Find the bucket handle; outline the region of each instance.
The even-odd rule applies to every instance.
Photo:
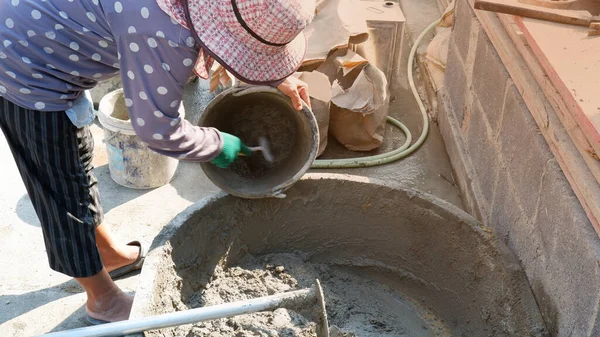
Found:
[[[109,137],[102,140],[103,143],[106,143],[115,137],[121,134],[120,131],[116,131],[114,134]]]

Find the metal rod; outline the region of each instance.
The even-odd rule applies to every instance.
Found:
[[[121,336],[151,330],[176,326],[229,317],[245,314],[263,311],[272,311],[282,307],[289,308],[300,307],[307,304],[311,301],[317,301],[317,292],[315,287],[248,300],[229,303],[154,316],[135,319],[76,329],[60,332],[50,333],[42,336],[51,337],[104,337]]]

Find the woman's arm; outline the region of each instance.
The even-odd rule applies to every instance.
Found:
[[[121,76],[126,102],[132,124],[139,138],[155,151],[165,155],[188,161],[211,161],[221,153],[223,142],[221,134],[215,128],[204,128],[193,125],[179,115],[178,110],[182,100],[184,87],[192,71],[198,54],[192,40],[176,41],[169,40],[159,31],[156,36],[145,36],[134,34],[120,36],[117,42],[120,55]]]

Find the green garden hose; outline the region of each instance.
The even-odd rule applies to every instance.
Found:
[[[412,140],[412,136],[409,130],[404,124],[392,117],[387,116],[387,122],[401,130],[406,136],[406,140],[404,144],[395,150],[382,154],[364,157],[341,159],[327,159],[317,160],[313,163],[312,168],[318,169],[351,168],[368,167],[386,164],[399,160],[415,152],[424,142],[428,134],[429,128],[429,121],[426,109],[418,93],[414,83],[413,72],[413,64],[417,49],[425,35],[436,27],[442,19],[438,19],[427,27],[417,38],[410,52],[408,62],[408,78],[410,87],[417,102],[423,118],[423,129],[419,137],[414,144],[410,145]]]

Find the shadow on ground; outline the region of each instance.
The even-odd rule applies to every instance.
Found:
[[[85,292],[82,287],[73,279],[49,288],[41,289],[27,293],[16,295],[0,295],[0,302],[4,306],[4,310],[0,311],[0,325],[22,315],[39,307],[60,299]]]
[[[112,209],[137,198],[149,192],[153,191],[152,189],[146,190],[140,190],[125,188],[115,183],[110,176],[108,164],[93,169],[99,181],[99,189],[101,198],[101,202],[104,212],[107,213]],[[16,205],[16,212],[18,217],[23,221],[31,226],[40,227],[40,222],[32,205],[30,197],[26,194],[19,199]]]

